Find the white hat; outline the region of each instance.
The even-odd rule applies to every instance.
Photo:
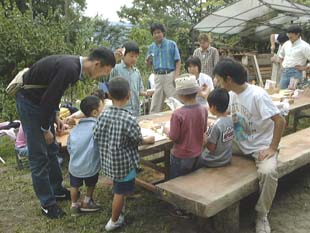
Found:
[[[193,75],[188,74],[184,74],[182,75],[176,79],[175,78],[176,90],[176,94],[182,95],[186,95],[193,94],[199,92],[200,89],[195,76]]]

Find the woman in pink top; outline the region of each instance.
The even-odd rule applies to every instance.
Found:
[[[15,145],[15,149],[16,153],[17,153],[21,156],[28,156],[28,152],[27,143],[24,132],[22,126],[23,125],[20,125],[18,133],[16,139]]]
[[[184,74],[175,80],[176,86],[176,94],[178,94],[179,98],[184,104],[184,106],[176,110],[172,115],[170,122],[170,129],[165,128],[165,132],[173,142],[172,153],[170,157],[170,177],[171,179],[191,172],[195,170],[198,157],[201,155],[203,147],[203,142],[204,134],[207,128],[207,124],[208,112],[206,108],[197,103],[196,96],[200,89],[195,77],[189,74]]]

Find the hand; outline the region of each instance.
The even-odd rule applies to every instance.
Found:
[[[124,48],[119,48],[114,52],[115,60],[116,58],[116,63],[119,63],[124,55]]]
[[[61,132],[65,130],[65,126],[62,120],[60,120],[60,119],[57,115],[55,119],[56,126],[56,130],[57,132]]]
[[[302,71],[307,70],[307,66],[296,65],[295,68],[299,70],[300,71]]]
[[[48,145],[53,143],[54,141],[54,136],[50,130],[44,132],[44,138],[47,145],[48,143]]]
[[[277,151],[272,148],[268,148],[268,149],[263,150],[259,152],[258,159],[260,161],[265,160],[263,159],[267,159],[273,156],[274,156]]]
[[[155,137],[153,136],[149,136],[144,138],[143,139],[143,144],[153,144],[155,141]]]

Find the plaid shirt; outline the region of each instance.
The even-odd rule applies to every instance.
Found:
[[[100,116],[94,129],[94,137],[98,144],[99,152],[101,159],[101,165],[104,174],[114,180],[126,177],[131,170],[137,168],[139,165],[140,160],[138,152],[138,146],[142,141],[142,136],[140,128],[134,116],[133,116],[125,109],[112,106],[104,111]]]
[[[210,47],[206,50],[208,51],[204,51],[200,48],[197,48],[192,55],[198,57],[201,61],[201,72],[207,74],[212,77],[213,77],[213,71],[216,64],[218,63],[219,59],[219,54],[217,49],[213,47],[209,46]]]

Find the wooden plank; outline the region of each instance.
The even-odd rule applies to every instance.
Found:
[[[256,73],[258,77],[259,84],[262,88],[263,86],[263,82],[262,77],[261,75],[259,66],[257,60],[256,55],[253,55],[254,65],[255,65]]]
[[[233,156],[232,165],[220,168],[203,168],[191,174],[173,179],[161,184],[157,185],[159,194],[162,199],[167,201],[196,215],[204,217],[211,217],[252,193],[258,190],[258,182],[256,169],[253,161],[243,157]],[[310,149],[309,144],[310,132],[310,128],[308,128],[282,138],[280,151],[278,159],[279,163],[278,162],[279,178],[310,162]]]

